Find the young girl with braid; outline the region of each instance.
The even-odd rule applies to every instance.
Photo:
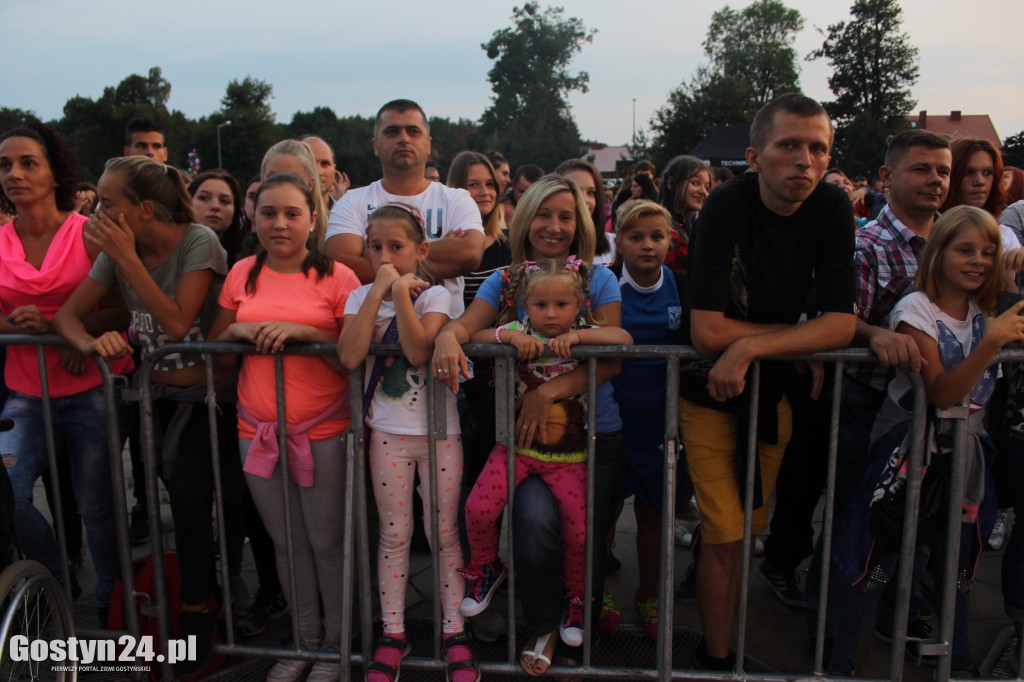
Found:
[[[475,333],[472,342],[508,344],[516,347],[519,360],[517,394],[521,395],[543,383],[574,369],[580,363],[570,357],[572,346],[579,344],[631,344],[631,336],[618,327],[600,327],[584,305],[588,298],[588,266],[574,255],[565,260],[551,259],[524,262],[510,269],[509,304],[500,327]],[[565,596],[560,634],[565,642],[573,647],[582,644],[585,583],[585,519],[587,443],[582,395],[556,400],[546,421],[528,443],[528,433],[518,433],[515,461],[515,485],[533,473],[541,476],[557,500],[563,529],[563,577]],[[492,452],[466,503],[466,527],[473,560],[463,573],[469,584],[461,609],[463,615],[474,616],[486,609],[497,587],[507,574],[497,555],[497,521],[507,502],[507,448],[498,442]]]

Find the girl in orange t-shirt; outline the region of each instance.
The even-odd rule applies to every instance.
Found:
[[[220,310],[212,332],[214,339],[253,342],[261,354],[276,353],[292,342],[337,342],[348,294],[360,284],[351,270],[324,254],[314,228],[316,216],[313,192],[297,175],[276,173],[261,184],[255,196],[255,230],[261,247],[256,255],[239,261],[228,274],[219,298]],[[335,355],[325,356],[296,356],[285,359],[285,397],[288,474],[293,487],[290,499],[297,603],[290,605],[298,621],[302,649],[337,651],[340,643],[343,544],[339,497],[347,489],[341,435],[349,426],[347,379]],[[238,384],[240,445],[248,487],[274,544],[279,575],[288,576],[285,519],[280,477],[274,358],[253,354],[244,356]],[[307,679],[337,679],[338,664],[279,659],[267,679],[298,679],[312,666]],[[319,609],[321,597],[325,614],[322,630]]]

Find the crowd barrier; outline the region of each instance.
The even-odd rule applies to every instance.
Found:
[[[112,375],[106,363],[98,359],[109,414],[110,454],[115,491],[124,491],[121,439],[116,415],[117,400],[141,401],[142,442],[151,529],[161,528],[154,434],[152,368],[163,357],[183,351],[207,357],[207,400],[220,557],[227,557],[220,473],[211,355],[220,353],[243,354],[256,352],[251,344],[202,342],[169,344],[156,350],[139,369],[134,389]],[[781,680],[805,677],[828,678],[823,672],[825,611],[819,613],[813,670],[797,675],[745,671],[752,543],[750,539],[754,485],[754,457],[747,456],[743,566],[735,650],[737,665],[734,674],[687,670],[688,661],[672,661],[673,627],[660,627],[655,668],[643,670],[592,665],[592,638],[585,638],[579,666],[553,668],[549,676],[577,676],[596,679],[726,679]],[[597,360],[658,357],[667,361],[664,497],[661,545],[660,623],[673,624],[675,568],[672,523],[679,462],[678,389],[680,363],[700,357],[690,346],[574,346],[574,356],[587,361],[589,404],[596,404]],[[338,495],[344,520],[343,604],[352,605],[357,587],[356,576],[370,576],[372,556],[367,529],[367,486],[350,484],[366,480],[362,417],[362,370],[352,371],[349,394],[353,428],[345,440],[347,478],[354,494]],[[341,661],[341,680],[352,679],[352,667],[368,662],[373,650],[373,600],[368,579],[358,580],[359,623],[352,623],[353,608],[343,608],[341,650],[337,654],[299,649],[298,623],[292,619],[293,648],[260,647],[236,641],[230,598],[225,594],[226,641],[215,646],[217,652],[233,656],[300,659],[311,661]],[[913,445],[910,458],[889,679],[902,680],[905,665],[904,644],[910,606],[912,561],[901,560],[913,556],[921,481],[926,404],[921,376],[911,375],[914,390]],[[833,380],[827,479],[821,537],[825,558],[831,555],[839,413],[845,363],[873,360],[872,352],[861,349],[844,349],[802,358],[830,363]],[[508,346],[468,345],[464,349],[471,358],[494,358],[498,441],[509,442],[514,432],[515,349]],[[279,439],[289,562],[285,588],[294,604],[295,588],[283,391],[278,390]],[[62,342],[57,337],[0,336],[0,345],[35,344],[41,368],[46,442],[51,471],[57,464],[42,348]],[[950,539],[942,573],[941,604],[954,603],[961,500],[954,495],[949,501]],[[429,371],[430,469],[436,471],[434,442],[445,438],[445,386],[436,382]],[[133,593],[127,507],[123,493],[115,497],[121,569],[127,595]],[[433,656],[405,658],[403,668],[443,671],[440,602],[434,598]],[[953,490],[961,490],[965,472],[963,452],[967,441],[967,408],[962,406],[954,430]],[[164,651],[170,633],[163,562],[153,562],[160,636]],[[483,673],[526,676],[516,661],[521,645],[510,626],[506,662],[480,662]],[[940,607],[939,641],[947,644],[939,660],[937,680],[949,680],[953,609]],[[274,356],[278,389],[284,384],[284,355],[329,355],[335,352],[334,344],[297,344]],[[516,584],[510,512],[507,516],[504,555],[509,564],[508,623],[515,623]],[[752,397],[747,442],[748,455],[755,452],[760,365],[754,363],[748,388]],[[51,477],[58,508],[53,510],[64,572],[63,583],[70,586],[57,476]],[[830,561],[822,561],[819,603],[826,603]],[[1024,362],[1024,350],[1000,352],[994,362]],[[595,411],[589,411],[589,461],[595,456]],[[589,563],[595,538],[588,532],[586,554],[588,558],[586,594],[593,594]],[[139,636],[138,614],[128,609],[126,633]],[[150,548],[155,557],[164,552],[162,533],[153,531]],[[371,354],[393,355],[401,352],[399,345],[373,345]],[[585,611],[585,631],[592,632],[597,617],[588,601]],[[588,529],[593,526],[594,500],[588,493],[586,509]],[[220,579],[225,588],[229,584],[227,562],[220,561]],[[514,506],[513,466],[509,466],[509,507]],[[174,680],[172,668],[164,662],[162,679]],[[588,492],[594,489],[594,467],[588,467]],[[438,546],[436,508],[431,543]],[[439,577],[437,553],[433,553],[433,576]],[[80,636],[121,634],[86,630]],[[437,500],[436,479],[431,476],[432,498]],[[357,650],[353,649],[355,626],[359,635]]]

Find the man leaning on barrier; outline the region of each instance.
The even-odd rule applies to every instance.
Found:
[[[834,129],[819,102],[791,93],[769,103],[755,115],[746,156],[752,172],[719,187],[705,203],[692,237],[686,303],[692,312],[690,331],[693,345],[702,353],[722,355],[689,368],[682,374],[680,417],[688,463],[703,521],[703,546],[697,563],[698,605],[703,634],[693,662],[698,669],[727,670],[734,666],[729,651],[742,572],[744,510],[741,488],[745,479],[746,428],[752,397],[745,387],[752,363],[763,358],[809,354],[848,345],[857,324],[853,313],[852,208],[844,192],[820,182],[828,165]],[[793,363],[765,363],[762,368],[758,405],[758,487],[754,496],[753,535],[765,530],[768,501],[791,430],[791,410],[783,392]],[[798,324],[811,285],[816,286],[818,317]]]

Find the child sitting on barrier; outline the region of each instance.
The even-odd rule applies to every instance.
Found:
[[[519,361],[517,396],[575,368],[579,363],[570,357],[573,344],[629,344],[632,338],[621,328],[596,326],[596,321],[583,306],[588,299],[588,266],[574,255],[565,260],[549,259],[526,261],[506,271],[512,282],[508,292],[511,300],[504,317],[506,323],[498,328],[481,330],[473,336],[472,342],[509,344],[517,348]],[[565,594],[560,635],[566,643],[573,647],[582,644],[585,585],[585,523],[587,443],[585,421],[585,405],[581,395],[555,401],[546,422],[537,429],[524,427],[516,434],[515,485],[533,473],[544,479],[558,503],[563,532],[563,579]],[[464,616],[475,616],[486,609],[498,585],[506,578],[506,569],[497,556],[498,533],[496,525],[508,499],[507,448],[500,442],[493,449],[466,503],[466,525],[472,560],[463,573],[469,584],[460,608]],[[556,357],[540,357],[547,349]]]
[[[94,338],[82,322],[112,287],[120,288],[132,317],[132,332],[142,348],[144,361],[168,342],[204,342],[216,309],[216,296],[227,270],[226,254],[213,230],[193,222],[192,202],[177,170],[141,156],[110,159],[99,181],[100,206],[85,228],[85,237],[102,251],[91,271],[54,318],[58,331],[72,346],[89,355],[98,355],[109,361],[132,353],[122,333],[110,331]],[[214,591],[214,542],[211,517],[213,498],[212,448],[206,406],[206,369],[200,353],[173,353],[143,365],[152,369],[154,419],[157,432],[164,435],[155,443],[158,469],[168,491],[175,530],[175,545],[181,568],[181,611],[177,616],[176,637],[197,636],[197,659],[175,665],[177,677],[188,677],[203,669],[212,656],[212,643],[219,622],[211,609]],[[218,439],[228,541],[241,541],[240,518],[234,519],[230,511],[239,509],[244,484],[237,454],[234,408],[236,397],[233,367],[215,370],[218,412]]]
[[[324,255],[315,226],[314,191],[296,174],[273,174],[259,186],[255,198],[255,230],[260,246],[257,254],[239,261],[228,274],[218,300],[221,308],[211,333],[216,340],[252,342],[262,354],[276,353],[295,342],[337,342],[347,297],[360,284],[350,269]],[[292,486],[289,498],[297,604],[292,604],[303,649],[339,651],[342,613],[343,520],[338,494],[346,489],[346,463],[340,437],[350,426],[347,380],[335,356],[292,356],[284,361],[288,475]],[[258,354],[245,354],[238,384],[239,446],[249,489],[275,547],[278,576],[288,576],[287,529],[279,466],[277,396],[274,358]],[[337,680],[339,664],[280,659],[268,674],[267,681],[297,681],[309,670],[307,680]],[[322,598],[325,625],[321,633],[320,612]]]
[[[462,446],[455,396],[446,391],[447,439],[435,441],[437,472],[429,471],[427,391],[431,388],[425,365],[432,356],[434,339],[449,317],[451,295],[443,286],[434,286],[424,264],[429,250],[425,222],[417,209],[397,202],[378,206],[369,217],[366,233],[367,254],[376,273],[374,282],[356,289],[348,299],[338,353],[343,365],[350,370],[366,363],[365,424],[373,429],[369,438],[369,466],[380,523],[377,566],[384,631],[367,668],[367,682],[391,682],[397,679],[402,658],[410,652],[404,626],[405,597],[413,523],[411,507],[417,472],[420,476],[427,538],[431,538],[432,510],[437,510],[441,575],[444,643],[448,681],[475,682],[481,676],[472,656],[459,607],[461,581],[456,570],[462,566],[457,517],[463,466]],[[401,344],[402,355],[367,357],[370,343]],[[438,499],[432,504],[431,475],[438,475]]]
[[[995,371],[990,365],[995,354],[1005,344],[1024,341],[1024,301],[1018,301],[997,317],[991,317],[1002,282],[1000,230],[994,219],[982,209],[965,206],[953,208],[936,221],[921,260],[913,292],[902,299],[893,310],[890,323],[894,331],[910,335],[920,350],[922,361],[920,370],[929,404],[916,542],[931,545],[944,557],[948,538],[947,507],[949,499],[963,499],[959,547],[952,550],[957,554],[955,611],[951,661],[954,678],[978,676],[970,658],[969,625],[969,591],[981,547],[976,516],[984,493],[984,472],[994,447],[984,425],[985,413],[995,385]],[[912,385],[908,376],[900,374],[889,383],[888,394],[871,434],[872,445],[886,462],[871,502],[875,542],[869,561],[844,614],[825,670],[833,674],[851,675],[854,656],[869,617],[886,584],[894,577],[899,560],[912,433]],[[953,425],[960,416],[954,407],[966,399],[969,403],[967,419],[968,433],[963,484],[952,481]]]

